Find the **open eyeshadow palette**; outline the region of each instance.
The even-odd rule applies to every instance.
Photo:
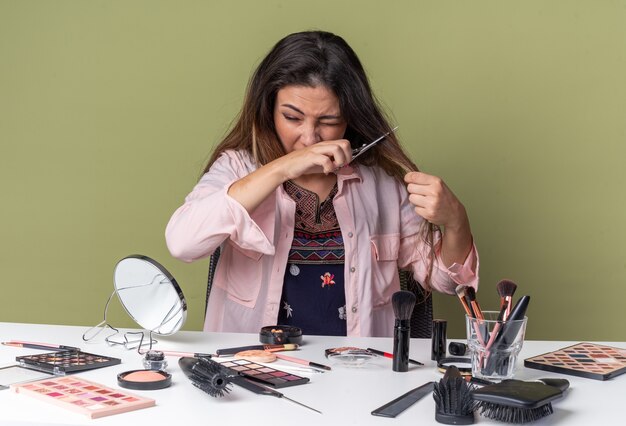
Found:
[[[22,367],[24,367],[49,372],[56,375],[62,375],[114,365],[122,363],[120,359],[78,351],[61,351],[41,354],[15,357]]]
[[[537,356],[525,359],[524,364],[525,367],[594,379],[599,380],[607,380],[626,372],[626,349],[622,349],[608,346],[591,343],[579,343],[571,346]]]
[[[55,378],[20,384],[10,385],[16,393],[21,393],[56,404],[70,410],[81,413],[91,418],[96,418],[154,406],[156,400],[138,396],[122,391],[106,387],[97,383],[73,377],[55,377]]]
[[[256,382],[275,388],[280,388],[298,385],[308,383],[311,379],[299,376],[243,359],[236,359],[231,361],[221,362],[221,365],[234,370],[245,377]]]

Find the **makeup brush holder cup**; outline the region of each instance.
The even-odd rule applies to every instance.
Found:
[[[467,340],[470,354],[472,370],[472,376],[493,381],[500,381],[513,378],[515,373],[518,355],[523,345],[527,321],[527,316],[520,320],[508,321],[497,321],[498,311],[483,311],[484,318],[483,320],[466,316],[466,322]]]

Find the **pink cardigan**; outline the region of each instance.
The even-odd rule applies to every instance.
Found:
[[[293,237],[295,204],[280,185],[251,215],[226,192],[233,182],[255,170],[254,162],[246,152],[227,151],[220,156],[173,215],[166,228],[167,246],[174,257],[187,262],[209,256],[218,246],[223,247],[213,283],[204,326],[204,331],[257,332],[263,326],[276,324],[287,258]],[[345,244],[345,282],[348,336],[390,336],[393,330],[394,316],[391,304],[391,295],[399,289],[398,268],[411,269],[417,282],[423,282],[427,271],[425,260],[427,248],[418,235],[419,224],[424,220],[415,213],[404,186],[378,168],[357,166],[342,168],[338,175],[338,192],[333,202]],[[463,265],[455,264],[447,269],[439,258],[435,265],[431,282],[433,290],[453,294],[457,284],[467,284],[477,287],[479,261],[475,245]]]

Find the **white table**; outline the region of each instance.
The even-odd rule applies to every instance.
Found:
[[[437,381],[442,377],[430,357],[431,340],[411,339],[411,358],[424,362],[425,366],[412,366],[407,373],[392,372],[390,359],[380,358],[363,368],[349,368],[333,364],[333,370],[322,374],[296,373],[312,378],[308,384],[280,389],[286,396],[322,411],[322,416],[283,399],[256,395],[235,385],[225,398],[213,398],[193,386],[178,367],[177,358],[168,357],[168,370],[172,375],[172,386],[163,390],[131,392],[156,399],[154,407],[92,420],[82,415],[10,390],[0,390],[0,425],[30,425],[34,424],[65,425],[87,424],[108,425],[114,424],[161,425],[231,424],[274,425],[278,424],[309,425],[438,425],[434,418],[435,404],[430,394],[394,419],[372,416],[371,411],[413,388],[430,381]],[[522,359],[567,346],[577,342],[541,341],[526,341],[521,353],[516,378],[526,380],[544,377],[563,377],[570,380],[571,385],[564,398],[553,402],[555,413],[533,424],[540,425],[626,425],[622,404],[626,401],[626,374],[605,382],[524,368]],[[0,341],[17,340],[53,343],[79,347],[85,351],[120,358],[123,364],[80,373],[80,377],[118,389],[116,377],[120,372],[142,368],[141,356],[136,352],[109,346],[99,338],[93,343],[84,343],[80,337],[88,327],[0,323]],[[210,353],[219,348],[259,344],[258,335],[191,332],[180,332],[171,337],[159,337],[155,349]],[[370,347],[391,352],[391,338],[355,338],[306,336],[299,351],[288,354],[329,365],[323,349],[342,346]],[[0,346],[0,366],[15,364],[15,356],[43,352],[39,350]],[[477,417],[476,424],[503,424],[483,417]],[[626,347],[626,343],[600,342],[613,346]],[[285,361],[277,361],[276,368]]]

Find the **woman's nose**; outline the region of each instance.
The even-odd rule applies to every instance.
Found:
[[[306,146],[312,145],[321,141],[321,138],[318,131],[317,126],[310,125],[308,126],[303,126],[301,136],[301,142]]]

